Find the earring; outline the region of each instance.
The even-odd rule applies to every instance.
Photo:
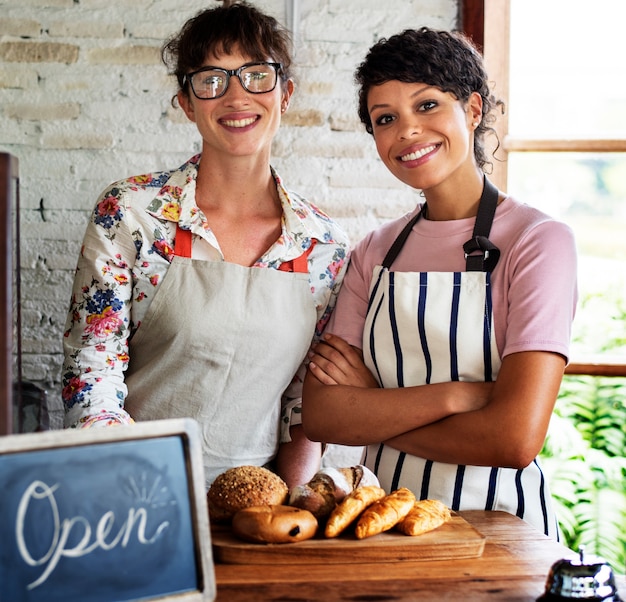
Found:
[[[472,123],[473,127],[477,128],[479,126],[480,122],[476,121],[478,122],[474,122],[473,125]]]

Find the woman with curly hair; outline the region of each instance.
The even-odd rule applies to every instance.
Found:
[[[374,44],[357,71],[360,119],[374,139],[379,156],[393,175],[425,197],[412,212],[371,232],[355,247],[334,315],[310,359],[303,395],[303,426],[310,439],[365,447],[365,464],[374,471],[387,492],[406,486],[420,498],[437,498],[454,509],[506,510],[535,525],[541,532],[558,538],[558,524],[552,509],[548,485],[536,458],[542,447],[568,357],[572,323],[577,299],[575,243],[570,228],[499,190],[485,176],[489,165],[483,138],[491,128],[494,105],[481,55],[463,34],[424,28],[403,32]]]

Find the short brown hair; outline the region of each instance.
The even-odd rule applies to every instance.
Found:
[[[235,47],[255,60],[264,61],[269,59],[282,65],[280,75],[284,82],[290,78],[291,56],[291,39],[289,33],[275,18],[265,14],[245,2],[203,10],[185,23],[179,32],[166,41],[162,48],[162,59],[170,74],[175,75],[180,89],[188,93],[184,88],[184,76],[189,73],[202,67],[208,55],[228,53]]]

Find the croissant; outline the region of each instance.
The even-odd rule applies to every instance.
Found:
[[[437,528],[446,522],[451,518],[451,513],[449,508],[439,500],[427,499],[426,500],[416,501],[413,507],[408,514],[396,527],[399,531],[407,535],[413,536],[428,532]]]
[[[385,491],[381,487],[374,485],[360,487],[356,489],[342,500],[334,509],[331,513],[326,524],[325,531],[325,537],[330,538],[335,537],[343,531],[369,506],[386,495]]]
[[[363,512],[356,525],[355,532],[357,538],[361,539],[381,533],[390,529],[406,517],[413,507],[416,499],[413,493],[406,488],[400,488],[374,503]]]

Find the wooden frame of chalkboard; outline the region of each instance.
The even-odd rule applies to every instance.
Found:
[[[16,602],[109,602],[151,601],[202,602],[215,600],[216,591],[199,426],[191,418],[145,422],[124,426],[0,436],[0,598]]]

